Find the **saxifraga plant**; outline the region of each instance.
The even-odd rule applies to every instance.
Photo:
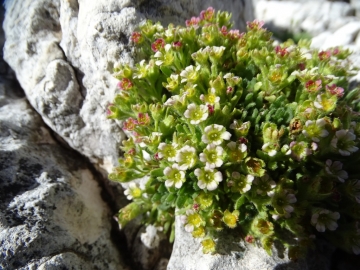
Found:
[[[350,91],[348,79],[354,72],[348,59],[349,51],[338,48],[320,51],[309,49],[309,41],[301,41],[296,46],[291,40],[274,47],[270,32],[262,28],[263,23],[256,20],[247,24],[247,33],[231,30],[230,13],[216,12],[211,7],[186,22],[186,27],[170,25],[165,29],[161,24],[147,21],[140,26],[140,31],[132,34],[131,39],[144,59],[134,66],[120,65],[115,70],[119,91],[107,112],[109,118],[121,120],[129,138],[123,142],[124,157],[119,159],[119,166],[109,175],[109,179],[127,184],[125,193],[132,202],[119,211],[118,219],[121,227],[142,213],[144,222],[161,228],[174,239],[174,216],[180,214],[186,230],[201,241],[205,253],[216,252],[217,232],[227,228],[240,227],[247,242],[259,242],[269,254],[275,240],[288,248],[289,257],[294,259],[305,255],[315,237],[322,237],[349,252],[360,254],[360,160],[359,141],[360,135],[359,88]]]

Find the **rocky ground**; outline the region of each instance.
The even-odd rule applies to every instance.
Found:
[[[214,256],[200,254],[199,243],[187,235],[177,221],[176,240],[172,249],[163,236],[155,234],[151,228],[145,229],[137,220],[121,232],[112,217],[126,202],[121,186],[108,181],[106,176],[116,164],[120,143],[124,137],[119,123],[107,120],[105,114],[106,106],[114,97],[117,83],[110,73],[117,62],[133,62],[133,50],[128,43],[128,38],[139,22],[145,18],[160,20],[166,25],[169,21],[180,23],[210,5],[217,9],[232,11],[237,28],[245,30],[245,22],[257,18],[265,20],[267,28],[277,31],[279,36],[302,34],[306,33],[314,37],[312,46],[325,49],[330,46],[347,46],[355,52],[351,60],[360,67],[360,8],[357,1],[273,1],[229,0],[225,1],[187,0],[175,1],[79,0],[34,0],[10,1],[5,2],[6,12],[4,24],[5,35],[0,35],[0,47],[4,46],[4,61],[0,60],[0,269],[132,269],[136,270],[189,269],[356,269],[353,265],[360,265],[358,258],[319,244],[318,253],[304,261],[294,263],[279,254],[271,258],[261,249],[234,241],[233,235],[224,235],[224,245],[221,253]],[[157,237],[159,245],[145,245]]]

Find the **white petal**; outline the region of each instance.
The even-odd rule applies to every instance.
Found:
[[[315,100],[314,105],[315,107],[321,109],[323,106],[316,101]]]
[[[219,159],[217,159],[215,163],[215,167],[219,167],[223,164],[223,160]]]
[[[163,54],[159,51],[157,51],[154,55],[154,57],[158,58],[163,56]]]
[[[254,179],[254,176],[249,174],[249,175],[246,176],[246,180],[248,183],[252,183]]]
[[[163,172],[165,176],[167,176],[171,173],[172,169],[170,167],[166,167]]]
[[[176,181],[175,187],[179,189],[180,189],[183,183],[182,181],[178,181],[177,183]]]
[[[353,141],[357,138],[356,137],[353,133],[349,132],[348,131],[344,138],[345,139],[348,141]]]
[[[188,232],[192,232],[194,230],[194,226],[190,224],[186,224],[188,225],[185,225],[185,230]]]
[[[332,161],[329,159],[327,161],[326,159],[326,164],[329,168],[332,164]]]
[[[210,192],[211,191],[216,189],[218,185],[216,181],[213,181],[207,184],[207,188]]]
[[[231,133],[230,133],[226,131],[221,134],[221,138],[225,140],[229,140],[231,136]]]
[[[202,153],[198,156],[200,157],[200,161],[205,163],[207,161],[206,156],[204,153]]]
[[[319,214],[317,213],[315,214],[313,214],[311,219],[311,223],[314,224],[316,224],[318,220]]]
[[[326,231],[325,230],[325,228],[324,224],[322,224],[318,223],[317,225],[316,223],[316,227],[317,231],[322,232]]]
[[[205,189],[206,187],[206,185],[203,181],[199,180],[197,184],[198,185],[200,189]]]
[[[276,150],[272,150],[268,152],[268,155],[271,156],[275,156],[277,152]]]
[[[328,215],[333,219],[336,220],[340,218],[340,214],[338,212],[334,212]]]
[[[243,153],[247,151],[247,146],[244,144],[240,144],[239,149],[242,151],[240,152],[244,152]]]
[[[214,169],[216,166],[214,163],[208,163],[207,161],[206,166],[206,167]]]
[[[286,197],[288,202],[291,203],[295,203],[297,200],[294,194],[288,194]]]
[[[335,134],[337,138],[342,138],[346,136],[347,132],[346,130],[339,130],[338,132],[337,130]]]
[[[329,230],[333,231],[337,229],[338,225],[336,222],[332,221],[331,221],[327,223],[326,226]]]
[[[324,129],[325,130],[322,130],[320,135],[321,137],[325,137],[328,136],[329,132],[328,131]]]
[[[284,210],[289,213],[293,212],[294,208],[292,206],[288,205],[284,207]]]
[[[223,179],[221,172],[216,172],[214,175],[214,180],[217,182],[221,182]]]
[[[350,156],[351,153],[348,151],[343,150],[339,149],[339,153],[343,156]]]
[[[170,187],[173,186],[174,182],[173,180],[169,180],[169,179],[165,181],[165,185],[166,187]]]

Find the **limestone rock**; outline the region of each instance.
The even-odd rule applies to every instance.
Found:
[[[327,30],[332,31],[337,29],[347,22],[345,18],[351,15],[353,10],[350,4],[344,2],[316,1],[263,1],[257,1],[255,11],[256,17],[265,21],[269,29],[273,31],[286,30],[292,33],[298,33],[305,32],[313,35],[317,35]]]
[[[217,247],[218,253],[214,255],[207,254],[203,254],[201,244],[198,239],[193,238],[191,234],[185,231],[183,224],[181,224],[179,215],[176,219],[176,231],[173,252],[168,265],[168,270],[195,270],[202,269],[221,270],[225,269],[248,270],[276,269],[289,270],[306,270],[310,269],[325,270],[330,269],[330,257],[334,249],[323,245],[319,250],[323,253],[316,252],[306,260],[299,260],[296,262],[290,261],[287,257],[281,250],[273,249],[274,256],[269,256],[262,248],[252,244],[249,244],[244,241],[240,240],[239,231],[226,231],[221,234],[217,243]]]
[[[101,189],[85,160],[78,154],[73,151],[66,150],[55,141],[39,116],[29,105],[25,99],[17,97],[10,81],[0,78],[0,221],[0,269],[125,269],[121,256],[112,242],[110,237],[111,225],[111,214],[108,206],[101,197]]]
[[[116,85],[117,81],[112,77],[112,70],[115,64],[127,62],[133,65],[134,57],[133,49],[129,44],[129,37],[140,22],[146,18],[160,21],[166,25],[170,22],[177,24],[184,24],[185,19],[198,14],[202,10],[212,5],[216,9],[232,11],[236,27],[245,28],[245,22],[253,19],[252,4],[251,0],[231,0],[223,1],[187,0],[175,1],[159,0],[155,1],[133,0],[36,0],[12,1],[8,0],[5,4],[7,10],[4,25],[6,36],[5,59],[15,71],[18,79],[28,98],[30,103],[42,117],[45,123],[73,148],[90,159],[97,167],[109,172],[116,165],[120,143],[124,138],[120,123],[106,119],[106,107],[113,99],[117,90]]]

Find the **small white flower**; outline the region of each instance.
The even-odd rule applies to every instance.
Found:
[[[196,149],[187,145],[183,146],[178,152],[176,156],[176,162],[178,162],[180,167],[179,166],[180,170],[186,170],[193,167],[196,163],[197,162]]]
[[[226,48],[227,47],[221,46],[212,46],[209,54],[210,56],[211,57],[215,57],[213,58],[219,59],[221,58]]]
[[[169,161],[174,162],[176,158],[177,150],[177,145],[176,143],[168,144],[164,143],[160,143],[158,147],[159,150],[158,155],[159,158],[164,158],[168,160]]]
[[[222,147],[214,144],[209,144],[200,155],[200,161],[203,161],[201,162],[206,163],[206,166],[211,168],[220,167],[223,163],[222,157],[223,153],[224,152]]]
[[[184,114],[185,117],[190,119],[190,123],[195,125],[207,119],[208,115],[208,107],[205,105],[201,105],[197,106],[197,105],[193,103],[188,105],[187,109]]]
[[[279,148],[278,144],[270,142],[265,143],[262,147],[262,150],[267,153],[271,157],[276,155],[277,153],[278,148]]]
[[[331,142],[331,146],[336,150],[343,156],[348,156],[352,153],[356,152],[359,148],[355,146],[355,142],[353,141],[357,138],[354,134],[347,130],[340,130],[336,132],[334,137]]]
[[[342,170],[343,165],[340,161],[336,161],[332,162],[329,158],[327,161],[326,159],[326,164],[325,171],[330,175],[334,175],[339,181],[343,183],[348,177],[348,173],[344,170]]]
[[[164,47],[165,51],[163,54],[160,50],[155,53],[154,57],[159,59],[155,61],[155,63],[158,67],[159,66],[163,65],[165,62],[165,66],[167,66],[171,64],[173,62],[174,58],[170,50],[171,48],[171,44],[166,44]]]
[[[201,94],[200,96],[200,100],[204,102],[206,103],[204,104],[208,104],[213,105],[217,103],[219,103],[220,99],[220,97],[216,96],[216,95],[215,91],[216,92],[214,88],[211,88],[210,91],[210,93],[206,95]]]
[[[143,192],[139,185],[140,184],[134,183],[136,182],[131,182],[128,187],[129,188],[125,189],[124,194],[127,198],[128,200],[132,200],[134,198],[138,198],[142,196]]]
[[[260,195],[264,195],[266,194],[271,197],[274,195],[274,188],[276,187],[276,183],[274,181],[270,179],[269,175],[266,174],[263,176],[255,179],[253,183],[257,186],[256,192]]]
[[[221,125],[213,124],[214,125],[207,126],[204,130],[205,134],[202,135],[202,141],[207,144],[211,144],[219,145],[221,144],[223,140],[229,140],[231,136],[232,135],[228,132],[227,132],[225,127]]]
[[[185,180],[185,172],[181,170],[178,164],[174,163],[171,167],[166,167],[163,172],[167,179],[165,182],[165,186],[167,187],[171,187],[174,186],[177,188],[181,188],[182,185]]]
[[[198,183],[199,188],[204,189],[211,191],[216,189],[223,178],[222,173],[214,169],[207,167],[205,167],[201,169],[197,168],[194,172],[198,179]]]
[[[316,227],[317,231],[322,232],[323,232],[327,229],[331,231],[337,230],[338,224],[335,222],[340,218],[340,214],[337,212],[332,212],[328,210],[324,209],[312,215],[311,222],[312,225]]]
[[[356,201],[356,202],[360,204],[360,180],[354,179],[349,183],[350,187],[348,190],[350,196],[354,198]]]
[[[195,69],[194,66],[191,65],[187,67],[186,66],[185,70],[181,71],[180,76],[184,78],[181,81],[181,83],[188,81],[188,82],[192,82],[192,83],[196,82],[199,76],[199,72],[201,67],[200,65],[197,65]]]
[[[179,102],[182,105],[184,105],[186,100],[186,93],[184,93],[180,96],[178,95],[174,95],[169,98],[164,104],[164,106],[173,106],[178,104]]]
[[[323,118],[315,121],[309,120],[306,121],[305,126],[302,132],[306,137],[311,138],[314,142],[318,142],[320,141],[320,137],[323,138],[329,135],[329,133],[325,128],[326,122]]]
[[[182,215],[180,218],[182,223],[185,225],[185,229],[187,232],[191,232],[196,228],[202,225],[203,225],[204,221],[202,219],[200,215],[193,210],[192,209],[188,209],[186,212],[186,215]]]
[[[245,176],[246,175],[241,175],[240,173],[235,171],[234,173],[233,171],[231,177],[232,175],[233,182],[232,191],[236,191],[239,192],[244,193],[250,190],[251,188],[251,186],[254,180],[254,176],[249,174]]]
[[[228,143],[227,146],[230,150],[239,150],[243,153],[247,151],[247,145],[243,143],[240,143],[237,148],[237,143],[232,141]]]
[[[145,64],[145,60],[143,60],[145,59],[141,60],[137,69],[137,71],[134,75],[133,78],[136,79],[136,78],[138,79],[146,77],[150,68],[150,66]]]
[[[289,217],[290,216],[289,214],[294,211],[294,207],[290,204],[297,202],[297,200],[294,194],[288,193],[288,191],[282,191],[284,192],[279,192],[270,194],[272,197],[272,204],[277,212],[281,215],[285,215],[285,217]]]

